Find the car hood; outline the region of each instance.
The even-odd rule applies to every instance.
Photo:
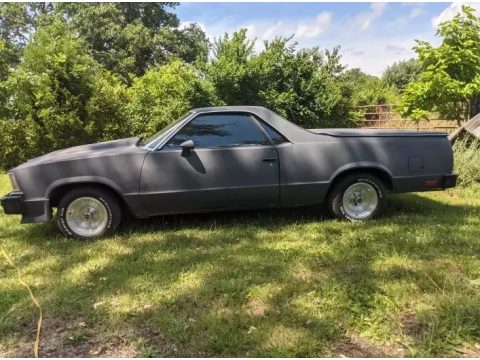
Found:
[[[132,151],[135,149],[140,149],[135,145],[139,142],[139,137],[132,137],[123,139],[97,143],[77,146],[72,147],[56,151],[34,158],[19,166],[20,167],[36,165],[60,161],[73,160],[82,158],[104,156],[118,154],[127,151]]]

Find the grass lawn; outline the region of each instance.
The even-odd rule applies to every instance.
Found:
[[[385,218],[367,223],[350,223],[326,219],[318,208],[258,211],[166,217],[133,222],[122,227],[117,236],[92,242],[73,241],[60,235],[54,224],[19,225],[19,217],[0,214],[0,243],[19,268],[43,307],[44,319],[40,356],[251,356],[458,356],[480,354],[480,186],[471,188],[419,194],[391,195]],[[36,309],[31,303],[26,290],[17,282],[14,270],[0,257],[0,356],[31,356],[35,333]],[[0,175],[0,195],[9,191],[7,176]]]

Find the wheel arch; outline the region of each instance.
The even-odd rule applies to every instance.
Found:
[[[131,210],[128,204],[123,197],[120,188],[115,184],[107,179],[86,177],[82,177],[78,178],[72,178],[59,180],[51,184],[46,191],[46,198],[49,199],[51,207],[57,207],[62,197],[70,191],[76,188],[90,186],[102,189],[114,195],[118,201],[122,209],[131,212]]]
[[[387,190],[393,190],[393,185],[392,176],[390,172],[384,167],[378,164],[366,163],[360,164],[353,164],[345,166],[337,170],[332,177],[329,182],[329,186],[326,194],[330,193],[330,192],[336,182],[337,182],[342,178],[348,175],[355,173],[368,173],[380,179]]]

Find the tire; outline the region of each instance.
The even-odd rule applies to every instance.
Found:
[[[56,216],[56,223],[60,230],[65,236],[83,240],[87,240],[109,235],[113,234],[120,223],[122,217],[122,213],[120,205],[115,195],[110,192],[95,186],[86,186],[71,190],[65,195],[61,199],[58,206]]]
[[[331,215],[339,219],[354,221],[363,221],[375,218],[383,214],[386,203],[386,191],[383,182],[376,177],[368,173],[360,173],[360,172],[344,176],[335,183],[328,197],[328,209]]]

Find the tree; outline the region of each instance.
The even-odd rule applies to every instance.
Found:
[[[16,56],[15,51],[8,47],[7,43],[2,39],[0,39],[0,118],[7,116],[7,108],[6,104],[8,100],[8,90],[6,89],[5,82],[8,78],[11,72],[12,68],[12,63],[16,63]]]
[[[0,37],[7,45],[22,46],[26,44],[28,40],[29,34],[32,30],[32,18],[28,11],[28,7],[27,4],[17,3],[0,3]]]
[[[319,48],[305,49],[297,51],[295,43],[290,43],[291,38],[278,38],[270,42],[265,42],[265,49],[258,54],[254,52],[255,41],[247,38],[245,28],[230,36],[226,34],[215,41],[213,58],[206,68],[207,79],[213,84],[217,96],[223,103],[231,105],[258,105],[265,106],[281,114],[300,125],[307,127],[323,126],[327,127],[333,124],[350,124],[349,99],[344,99],[338,79],[344,68],[340,64],[339,47],[331,51],[320,51]]]
[[[406,117],[410,117],[415,121],[428,118],[429,112],[435,111],[445,118],[461,120],[468,118],[471,99],[476,95],[480,94],[480,19],[474,15],[474,11],[471,7],[463,6],[461,13],[457,14],[452,20],[441,23],[437,32],[438,36],[442,37],[442,42],[440,46],[435,48],[430,43],[418,40],[415,49],[422,64],[422,70],[418,81],[410,84],[406,87],[402,99],[401,114]]]
[[[206,66],[205,70],[208,78],[212,83],[215,89],[217,96],[223,104],[234,105],[243,105],[248,104],[253,105],[257,104],[258,84],[257,86],[258,77],[251,65],[250,59],[255,55],[253,49],[256,42],[247,39],[246,28],[233,33],[231,37],[227,34],[222,37],[215,39],[213,47],[213,57],[210,63]]]
[[[278,38],[270,42],[265,42],[265,50],[253,59],[256,76],[259,80],[258,103],[276,111],[298,124],[305,127],[328,127],[334,122],[346,124],[350,118],[341,93],[341,89],[337,80],[343,69],[340,63],[339,48],[335,48],[332,52],[328,51],[320,51],[319,48],[305,49],[297,51],[295,43],[290,43],[291,38]]]
[[[14,165],[28,158],[59,148],[134,135],[149,136],[194,107],[218,105],[259,105],[268,107],[304,127],[352,126],[357,116],[351,109],[352,105],[389,102],[395,89],[376,78],[362,73],[358,70],[346,71],[340,62],[340,49],[321,50],[317,47],[299,50],[291,38],[280,38],[264,43],[264,49],[255,53],[255,41],[248,38],[245,28],[214,41],[212,55],[208,58],[209,42],[201,28],[195,24],[180,26],[178,19],[171,11],[176,3],[7,3],[0,6],[0,146],[3,156],[0,160],[0,168]]]
[[[378,77],[366,74],[356,67],[355,69],[351,69],[342,74],[341,78],[348,95],[351,99],[353,106],[366,105],[388,104],[395,103],[398,97],[397,91],[395,87],[384,82]]]
[[[162,43],[166,52],[175,56],[187,63],[193,63],[197,61],[206,62],[210,47],[210,43],[204,31],[200,28],[199,24],[191,23],[181,29],[165,29],[158,35],[162,37]]]
[[[131,75],[140,76],[149,68],[166,62],[173,57],[177,57],[193,63],[199,56],[204,56],[208,47],[208,42],[204,33],[199,27],[190,26],[179,30],[179,21],[175,14],[171,13],[167,9],[176,7],[176,3],[57,3],[56,12],[62,14],[71,22],[73,27],[86,41],[90,54],[107,69],[121,76],[128,83]]]
[[[38,26],[40,18],[45,15],[52,13],[54,7],[53,3],[0,3],[0,37],[5,43],[9,47],[18,51],[18,55],[20,55],[21,51],[26,45]]]
[[[400,91],[404,89],[408,84],[417,80],[422,69],[422,63],[417,59],[409,59],[396,62],[386,68],[382,76],[382,81],[388,85],[394,86]]]
[[[132,124],[132,133],[146,137],[152,135],[193,108],[212,105],[213,101],[213,91],[206,81],[202,80],[200,74],[194,67],[179,60],[175,60],[167,64],[150,69],[141,77],[135,78],[132,85],[128,90],[127,114]]]
[[[23,49],[27,43],[31,32],[33,28],[32,18],[28,11],[28,8],[26,4],[18,3],[0,3],[0,46],[2,67],[13,68],[19,63]],[[2,69],[3,72],[0,76],[2,78],[5,74],[5,70]]]
[[[116,108],[123,106],[125,99],[121,96],[122,89],[118,80],[112,75],[102,70],[100,65],[87,53],[84,42],[75,35],[61,19],[57,19],[50,25],[41,27],[35,34],[32,40],[25,49],[23,61],[7,80],[6,85],[11,95],[9,103],[10,117],[9,122],[17,124],[21,123],[23,129],[33,135],[29,147],[32,153],[40,153],[79,144],[87,143],[106,138],[105,132],[113,134],[112,127],[123,127],[123,116],[119,115]]]

